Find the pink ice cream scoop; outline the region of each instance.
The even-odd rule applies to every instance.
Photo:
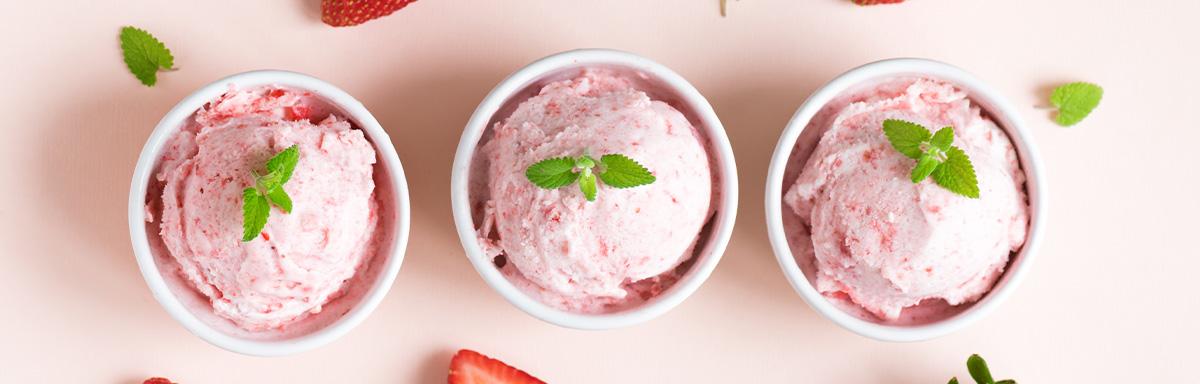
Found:
[[[164,244],[188,281],[211,301],[215,313],[250,331],[280,328],[322,310],[323,305],[342,294],[345,284],[376,251],[378,212],[373,175],[376,152],[361,132],[307,92],[273,87],[232,90],[201,108],[169,144],[163,156],[157,177],[162,186],[160,234]],[[291,179],[284,186],[295,206],[289,215],[273,207],[261,237],[242,243],[242,189],[255,185],[252,170],[263,174],[265,161],[292,144],[298,146],[301,156]],[[323,116],[316,124],[309,118]]]
[[[479,230],[479,241],[508,277],[529,294],[552,307],[583,313],[611,312],[649,298],[676,280],[675,268],[690,258],[700,230],[711,213],[713,178],[704,139],[680,112],[663,102],[653,100],[622,77],[606,70],[585,70],[576,78],[547,84],[538,94],[520,104],[508,118],[494,125],[493,136],[476,155],[486,162],[486,185],[477,186],[485,212]],[[645,165],[658,178],[653,184],[627,189],[617,189],[600,184],[597,200],[588,202],[576,185],[550,190],[540,188],[525,178],[526,167],[547,158],[588,154],[596,158],[611,153],[623,154]]]
[[[816,287],[822,293],[851,300],[882,319],[897,320],[903,309],[928,300],[943,300],[952,305],[975,301],[988,291],[1002,273],[1010,255],[1024,244],[1029,220],[1024,184],[1025,180],[1014,147],[1002,129],[981,114],[963,91],[948,83],[924,78],[898,78],[879,83],[867,90],[837,99],[832,113],[817,118],[811,126],[826,129],[800,175],[783,199],[810,230],[817,266]],[[882,129],[884,119],[908,120],[936,130],[947,125],[954,128],[954,145],[968,153],[978,178],[981,198],[971,199],[957,195],[928,180],[914,185],[908,176],[916,163],[892,148]]]

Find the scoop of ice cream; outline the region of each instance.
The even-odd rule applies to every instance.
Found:
[[[278,328],[321,310],[323,305],[340,294],[345,282],[354,276],[357,268],[373,255],[378,212],[374,192],[373,170],[375,151],[362,133],[345,120],[332,114],[315,124],[309,120],[313,112],[328,109],[309,93],[273,87],[231,91],[203,107],[167,146],[157,178],[162,183],[161,238],[183,274],[196,289],[211,299],[214,312],[251,331]],[[242,243],[242,189],[255,185],[252,172],[265,173],[264,163],[276,153],[295,144],[302,154],[291,179],[283,187],[292,197],[294,209],[289,215],[274,207],[259,239]]]
[[[548,305],[579,312],[603,312],[641,293],[653,291],[636,284],[669,272],[692,255],[690,251],[709,213],[713,182],[705,145],[697,131],[680,112],[634,88],[628,80],[608,71],[586,70],[576,78],[548,84],[537,95],[521,103],[507,119],[495,125],[492,139],[483,146],[479,155],[487,158],[488,170],[484,218],[480,230],[480,243],[494,256],[504,255],[506,275],[517,278],[518,285]],[[525,170],[530,165],[547,158],[588,154],[596,157],[618,152],[638,161],[652,171],[657,179],[653,184],[621,190],[601,184],[595,202],[586,201],[577,185],[551,190],[541,189],[526,179]]]
[[[942,299],[953,305],[974,301],[988,291],[1003,271],[1011,252],[1020,248],[1025,240],[1028,220],[1024,180],[1013,145],[1003,131],[973,106],[964,92],[947,83],[929,79],[905,78],[886,81],[868,90],[844,97],[830,105],[837,109],[810,124],[809,128],[827,129],[784,200],[810,229],[817,267],[816,288],[825,294],[842,295],[883,319],[896,320],[903,309],[929,299]],[[966,151],[973,164],[981,190],[978,200],[959,196],[927,180],[914,184],[908,176],[916,163],[893,149],[882,131],[882,122],[890,118],[910,121],[935,129],[954,126],[954,145]]]

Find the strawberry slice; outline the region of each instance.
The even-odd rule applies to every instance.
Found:
[[[417,0],[322,0],[321,4],[322,12],[322,22],[335,27],[342,27],[358,25],[390,14],[405,7]]]
[[[143,384],[176,384],[174,383],[168,379],[160,377],[152,377],[145,380],[144,380]]]
[[[905,0],[853,0],[854,3],[861,6],[865,6],[883,4],[890,4],[901,3]]]
[[[546,384],[523,371],[474,351],[464,349],[457,352],[451,361],[448,380],[448,384]]]

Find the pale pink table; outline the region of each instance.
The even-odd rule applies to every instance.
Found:
[[[467,346],[502,358],[554,383],[944,383],[952,374],[965,375],[965,356],[981,352],[999,375],[1026,383],[1183,382],[1194,377],[1200,301],[1196,292],[1200,206],[1200,126],[1195,117],[1200,86],[1200,3],[1193,1],[910,0],[906,5],[859,8],[840,0],[731,0],[729,18],[719,17],[716,0],[532,1],[423,0],[396,15],[351,29],[333,29],[320,23],[317,0],[298,1],[76,1],[5,1],[1,31],[0,194],[0,382],[132,383],[153,374],[188,383],[434,383],[443,382],[451,351]],[[616,331],[586,332],[553,327],[521,313],[488,288],[468,263],[453,230],[448,197],[450,164],[462,127],[480,99],[506,74],[543,55],[578,47],[608,47],[638,52],[676,69],[708,96],[729,131],[740,168],[742,196],[738,224],[730,248],[713,276],[689,301],[654,322]],[[264,67],[306,72],[342,87],[362,100],[388,130],[407,168],[413,201],[413,240],[397,282],[377,312],[343,339],[317,350],[288,358],[252,358],[220,350],[189,334],[153,301],[134,263],[124,218],[130,176],[141,145],[162,114],[193,89],[228,74]],[[849,67],[895,55],[925,57],[955,63],[991,83],[1022,109],[1042,149],[1052,190],[1048,239],[1027,281],[995,314],[963,331],[928,343],[879,343],[844,331],[810,310],[785,282],[767,243],[761,196],[769,155],[785,122],[812,90]],[[117,30],[126,23],[150,30],[174,50],[179,71],[162,75],[158,86],[146,89],[124,70],[118,47]],[[1040,109],[1052,84],[1085,79],[1106,86],[1106,98],[1096,113],[1078,127],[1059,128]]]

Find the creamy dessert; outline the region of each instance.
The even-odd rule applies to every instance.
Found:
[[[147,205],[149,221],[158,218],[162,243],[179,268],[178,273],[211,301],[213,312],[248,331],[277,330],[321,311],[323,306],[343,294],[358,269],[374,256],[381,240],[374,178],[376,152],[363,133],[311,92],[272,86],[243,89],[233,89],[199,109],[165,148],[156,177],[162,195]],[[276,154],[292,145],[299,149],[299,160],[285,187],[292,203],[290,213],[273,206],[262,232],[248,241],[243,241],[243,191],[256,185],[257,176],[265,174],[264,164]]]
[[[807,127],[823,132],[815,149],[783,198],[804,227],[787,230],[809,232],[816,271],[816,289],[828,296],[849,300],[883,320],[897,320],[903,310],[933,299],[955,305],[972,302],[986,294],[1003,272],[1011,254],[1024,245],[1029,221],[1024,175],[1012,143],[1003,130],[984,115],[963,90],[940,80],[918,77],[889,79],[834,100]],[[953,144],[968,155],[978,181],[978,199],[956,194],[929,179],[915,183],[909,179],[916,162],[895,149],[882,129],[885,120],[903,120],[931,128],[953,127]]]
[[[675,270],[691,258],[700,233],[712,211],[714,181],[705,140],[681,112],[635,88],[630,80],[609,70],[587,69],[570,79],[547,84],[536,95],[523,102],[506,118],[494,125],[491,136],[478,150],[472,198],[480,207],[479,242],[501,271],[527,294],[552,307],[580,313],[600,313],[616,311],[647,300],[672,285],[680,275]],[[624,190],[598,183],[598,196],[590,202],[579,187],[547,189],[534,185],[525,173],[530,166],[545,159],[590,156],[598,159],[607,154],[622,154],[645,166],[656,179],[650,184]]]

